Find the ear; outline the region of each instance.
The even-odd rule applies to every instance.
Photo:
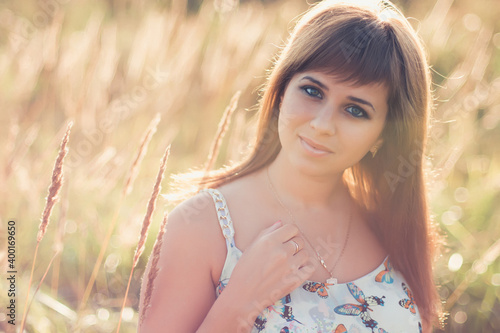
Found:
[[[383,138],[378,139],[376,142],[375,142],[373,146],[378,146],[376,147],[381,148],[383,144],[384,141]]]

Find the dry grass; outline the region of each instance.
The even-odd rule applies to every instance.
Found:
[[[145,156],[150,142],[157,129],[158,124],[160,121],[161,117],[159,113],[157,113],[149,125],[141,141],[135,157],[125,182],[125,184],[120,196],[119,202],[116,209],[103,241],[89,280],[86,287],[80,303],[80,309],[87,303],[87,301],[102,263],[103,258],[116,225],[118,216],[124,199],[132,190],[136,178],[139,172],[140,167]]]
[[[67,146],[69,141],[69,137],[73,123],[69,122],[65,135],[61,143],[58,156],[55,163],[52,175],[52,180],[50,186],[48,190],[48,194],[46,200],[46,204],[42,214],[41,222],[38,229],[37,240],[38,244],[43,238],[46,232],[51,214],[54,207],[55,203],[59,201],[59,193],[62,187],[63,183],[63,162],[68,152]]]
[[[147,311],[150,306],[151,299],[154,288],[154,282],[157,276],[159,270],[158,268],[158,264],[160,257],[161,248],[163,243],[163,236],[166,230],[167,218],[168,215],[166,211],[155,242],[153,248],[151,256],[151,266],[147,278],[146,289],[144,292],[144,304],[141,310],[139,317],[139,321],[142,322],[146,315]]]
[[[211,146],[207,160],[205,168],[206,171],[212,170],[215,164],[217,156],[219,155],[220,146],[225,135],[229,128],[231,121],[232,115],[236,109],[241,93],[239,90],[232,98],[230,103],[224,112],[220,122],[218,126],[217,132]]]
[[[121,324],[121,320],[124,308],[125,308],[131,281],[133,276],[133,273],[138,261],[144,250],[147,237],[149,229],[151,224],[154,211],[155,211],[157,200],[161,190],[161,183],[163,179],[168,159],[170,152],[170,144],[166,150],[162,159],[160,163],[160,166],[153,189],[153,191],[149,200],[146,213],[143,220],[142,226],[138,243],[135,252],[134,256],[131,270],[120,314],[120,318],[118,322],[117,333],[119,332]]]
[[[143,138],[139,147],[138,152],[131,167],[129,175],[127,176],[124,188],[124,195],[128,195],[132,191],[134,182],[138,175],[141,163],[144,158],[147,151],[147,148],[153,136],[157,129],[158,124],[160,121],[161,117],[159,113],[157,114],[149,126]]]
[[[60,146],[58,155],[52,173],[52,180],[48,190],[48,195],[46,199],[46,204],[42,214],[41,222],[38,229],[37,240],[33,258],[31,271],[27,289],[26,300],[20,327],[20,332],[23,332],[23,330],[28,313],[30,308],[31,302],[28,302],[29,298],[29,291],[31,287],[36,260],[40,243],[46,232],[54,205],[59,200],[59,196],[58,196],[63,184],[63,163],[68,151],[67,145],[69,141],[69,137],[73,123],[69,122],[67,126],[67,129]],[[35,292],[39,289],[41,284],[44,280],[51,265],[55,257],[60,252],[56,250],[56,254],[52,258]]]
[[[153,191],[149,200],[146,213],[143,221],[141,229],[140,236],[135,252],[132,267],[136,266],[140,257],[144,251],[146,239],[148,234],[149,228],[151,224],[154,211],[156,207],[156,203],[161,190],[161,183],[163,179],[166,167],[167,162],[170,152],[170,144],[166,150],[164,155],[161,161],[160,166],[154,186]]]

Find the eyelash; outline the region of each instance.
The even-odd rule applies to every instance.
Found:
[[[348,111],[353,117],[358,118],[363,118],[370,119],[367,112],[362,108],[356,105],[350,105],[345,109],[354,108],[358,109],[361,113],[363,115],[359,116],[356,116],[352,113]]]
[[[317,88],[312,86],[306,85],[299,88],[303,91],[309,96],[313,98],[317,98],[321,99],[323,98],[321,90]],[[353,112],[347,111],[352,117],[357,118],[363,118],[370,119],[367,112],[362,108],[356,105],[350,105],[346,107],[346,110],[353,108],[355,108],[359,110],[361,114],[361,116],[357,116],[352,113]],[[317,92],[317,94],[313,94],[309,91],[313,90]]]
[[[312,86],[304,86],[300,88],[309,96],[315,98],[322,98],[322,94],[320,90]],[[319,94],[315,95],[310,93],[310,90],[314,90]]]

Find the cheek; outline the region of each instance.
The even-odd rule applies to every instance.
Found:
[[[345,123],[343,130],[337,131],[339,139],[341,137],[342,147],[355,159],[361,159],[377,141],[382,131],[383,126],[378,126],[374,124],[370,124],[370,126],[352,126],[352,123]]]
[[[297,136],[300,132],[300,129],[304,127],[304,124],[307,124],[307,119],[302,115],[297,113],[287,112],[281,112],[278,123],[278,134],[282,145],[286,146],[290,144],[293,140],[297,138]]]
[[[298,115],[291,113],[285,112],[281,112],[279,118],[278,127],[280,132],[283,132],[293,130],[293,127],[299,122],[299,118]]]
[[[304,104],[302,100],[295,98],[285,98],[282,103],[280,112],[279,121],[279,127],[280,131],[288,131],[292,130],[310,120],[310,112],[308,112],[310,106]]]

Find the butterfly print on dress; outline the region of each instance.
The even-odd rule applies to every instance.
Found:
[[[229,279],[222,279],[224,280],[220,280],[216,288],[217,293],[219,296],[227,285]]]
[[[289,293],[273,305],[268,307],[259,315],[255,321],[254,325],[258,330],[258,332],[262,331],[265,328],[267,321],[266,317],[268,316],[269,312],[274,312],[278,314],[288,322],[293,321],[298,322],[296,323],[303,324],[296,319],[293,314],[292,307],[288,305],[291,301],[291,297]]]
[[[348,333],[346,327],[342,324],[341,324],[337,326],[334,332],[335,333]]]
[[[393,269],[388,258],[384,261],[384,263],[385,269],[379,272],[375,278],[376,282],[391,284],[394,282],[393,273]]]
[[[345,304],[337,307],[333,310],[338,314],[352,316],[359,316],[365,326],[372,329],[372,333],[377,326],[378,322],[372,319],[368,311],[374,311],[369,307],[379,305],[383,306],[385,296],[380,297],[374,296],[365,297],[363,291],[353,283],[347,283],[347,286],[351,294],[360,304]]]
[[[315,293],[322,298],[326,298],[329,296],[328,291],[328,286],[331,286],[335,284],[322,283],[314,282],[308,282],[303,285],[303,289],[310,292]]]
[[[404,282],[402,282],[402,286],[404,290],[408,297],[408,298],[400,300],[399,303],[399,305],[405,308],[410,310],[411,313],[415,315],[416,313],[416,306],[414,300],[413,295],[411,291]]]

